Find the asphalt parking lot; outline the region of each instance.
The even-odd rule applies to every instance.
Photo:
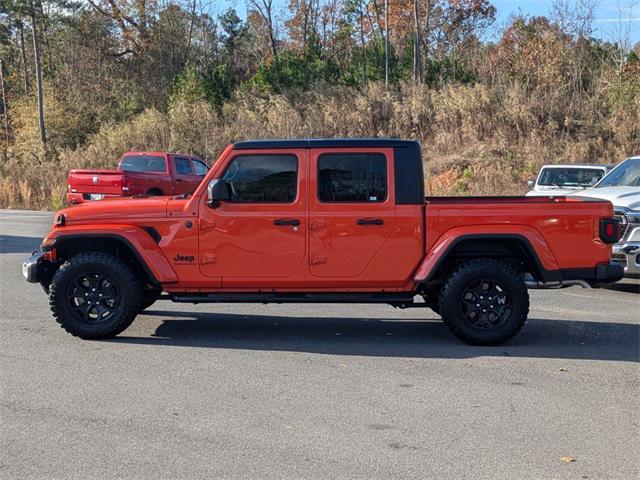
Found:
[[[318,305],[198,305],[157,303],[116,340],[89,342],[70,337],[52,319],[43,290],[22,280],[20,262],[37,246],[51,223],[51,213],[0,211],[0,357],[0,478],[288,478],[587,479],[631,479],[640,477],[640,298],[638,282],[628,281],[612,289],[533,291],[530,321],[516,338],[502,347],[470,347],[456,340],[431,310],[396,310],[388,306]]]

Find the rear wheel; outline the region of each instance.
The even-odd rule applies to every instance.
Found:
[[[123,260],[110,253],[100,252],[88,252],[72,257],[61,266],[53,277],[50,287],[50,307],[56,320],[65,330],[73,335],[86,339],[101,339],[113,337],[125,330],[134,320],[142,303],[142,284],[133,271]]]
[[[467,343],[475,345],[496,345],[507,341],[519,332],[527,318],[529,306],[529,296],[521,274],[508,264],[494,259],[477,259],[462,264],[449,275],[440,291],[439,302],[439,309],[446,324],[456,336]]]

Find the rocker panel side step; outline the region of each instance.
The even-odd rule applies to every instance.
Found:
[[[247,293],[239,292],[231,292],[227,293],[195,293],[180,294],[176,293],[170,294],[171,300],[181,303],[303,303],[392,303],[410,304],[414,302],[413,294],[401,293],[315,293],[281,292],[277,293],[265,292],[251,292]]]

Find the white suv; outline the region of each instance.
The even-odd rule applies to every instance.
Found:
[[[622,263],[625,268],[625,275],[630,276],[640,275],[640,156],[629,158],[620,163],[593,187],[574,194],[576,195],[612,201],[616,216],[620,222],[620,242],[613,246],[613,260]]]
[[[544,165],[541,169],[536,180],[528,180],[528,186],[533,189],[526,194],[528,196],[557,196],[573,194],[586,188],[594,185],[605,176],[612,166],[608,165],[586,165],[570,164],[568,165]]]

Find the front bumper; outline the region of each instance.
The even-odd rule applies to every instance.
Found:
[[[624,275],[640,275],[640,241],[628,241],[626,242],[613,245],[612,253],[613,261],[622,266],[624,270]]]
[[[44,263],[43,262],[45,254],[44,252],[34,252],[22,265],[22,272],[27,282],[34,283],[39,283],[43,276]]]

